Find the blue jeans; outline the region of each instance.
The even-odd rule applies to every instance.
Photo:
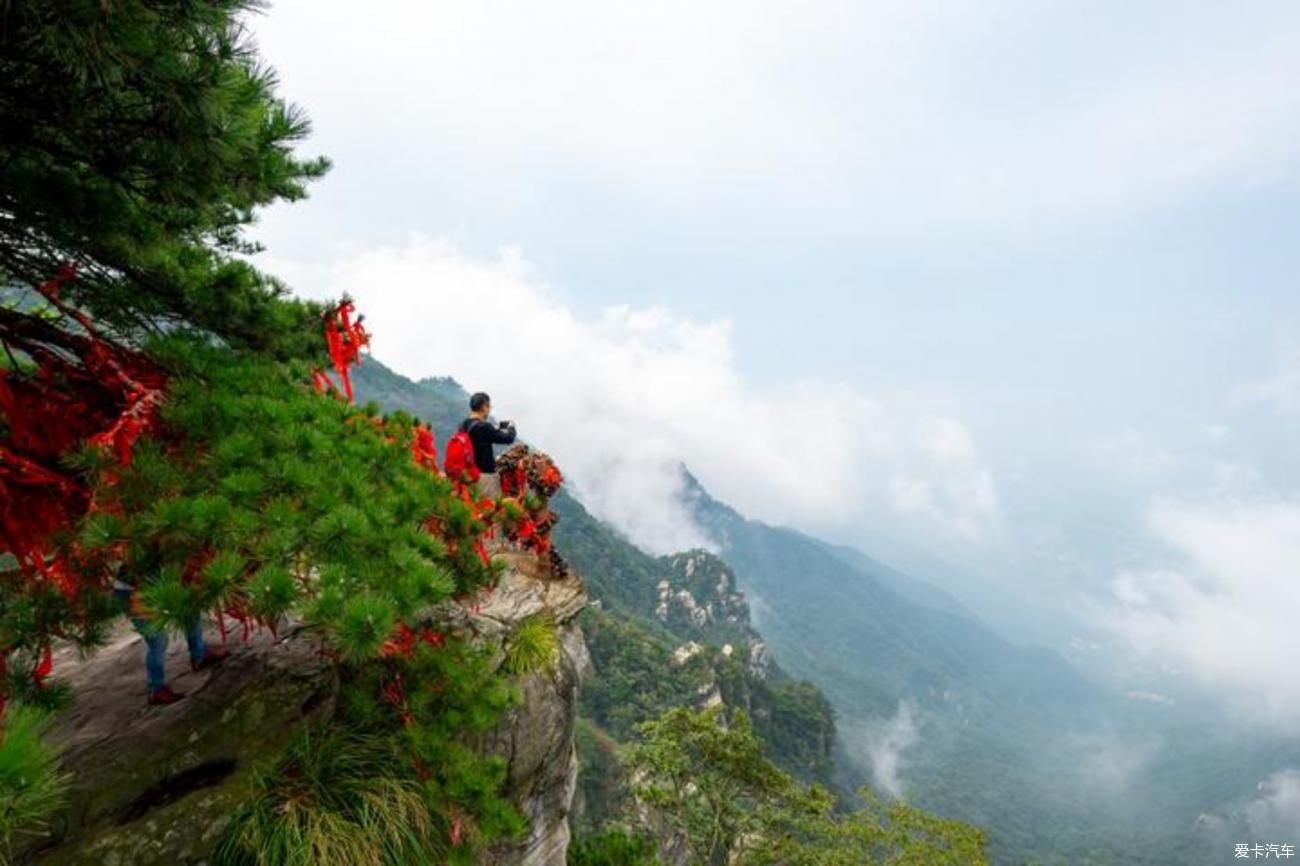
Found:
[[[135,590],[115,589],[113,595],[130,619],[135,629],[143,636],[146,647],[146,655],[145,664],[149,691],[155,691],[166,685],[165,661],[170,639],[166,631],[152,632],[148,629],[148,620],[130,615],[130,602]],[[186,638],[191,660],[196,663],[202,661],[207,653],[201,621],[197,621],[186,630]]]

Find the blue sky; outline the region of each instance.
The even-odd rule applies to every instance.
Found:
[[[448,373],[487,389],[561,458],[596,509],[655,550],[701,541],[674,508],[672,465],[684,459],[713,489],[751,513],[885,552],[924,572],[936,560],[957,564],[947,579],[983,614],[1019,636],[1115,650],[1218,688],[1264,685],[1183,650],[1213,628],[1203,605],[1273,622],[1273,607],[1300,618],[1293,582],[1300,555],[1235,567],[1221,553],[1245,537],[1262,550],[1300,525],[1300,290],[1300,5],[1292,3],[838,2],[503,3],[281,2],[253,24],[260,46],[317,127],[305,150],[330,154],[337,166],[307,202],[271,211],[256,234],[270,247],[262,262],[307,296],[351,291],[375,323],[377,356],[413,376]],[[778,465],[808,423],[829,467],[810,476]],[[1273,644],[1222,649],[1246,669],[1272,674]],[[1300,686],[1278,712],[1300,723]],[[1200,544],[1220,526],[1222,549]]]

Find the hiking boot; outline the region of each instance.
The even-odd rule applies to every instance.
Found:
[[[229,657],[229,651],[223,648],[210,648],[206,652],[203,658],[198,661],[191,661],[191,667],[194,672],[198,672],[214,668],[219,665]]]
[[[164,686],[150,692],[147,703],[151,706],[163,706],[173,704],[179,701],[186,696],[182,693],[178,693],[174,691],[168,686]]]

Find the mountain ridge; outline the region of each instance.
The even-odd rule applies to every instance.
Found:
[[[588,713],[579,726],[580,759],[595,770],[579,778],[579,806],[615,796],[606,783],[617,778],[616,738],[592,720],[597,711],[620,732],[663,706],[712,700],[714,693],[755,714],[786,768],[805,778],[825,778],[828,760],[819,749],[802,747],[799,732],[832,731],[834,786],[843,793],[866,781],[900,793],[927,811],[988,828],[992,861],[1013,866],[1109,866],[1117,861],[1147,866],[1187,866],[1219,862],[1198,816],[1250,792],[1243,780],[1264,778],[1277,759],[1261,746],[1243,767],[1233,767],[1231,739],[1179,717],[1178,708],[1136,703],[1086,677],[1051,649],[1009,641],[945,591],[850,548],[746,518],[686,475],[684,504],[732,572],[775,663],[769,681],[748,676],[736,650],[724,659],[720,646],[736,637],[694,625],[688,604],[665,620],[655,616],[668,561],[648,555],[564,492],[551,502],[561,519],[554,534],[561,551],[583,572],[598,609],[583,615],[597,666],[615,678],[584,689]],[[369,358],[353,377],[362,398],[416,414],[444,436],[464,417],[467,393],[450,377],[429,377],[416,384]],[[705,649],[682,666],[672,664],[673,655],[693,641]],[[1170,745],[1146,758],[1132,751],[1154,735]],[[669,578],[672,592],[688,588],[696,608],[719,602]],[[1095,773],[1118,774],[1123,784],[1098,785]]]

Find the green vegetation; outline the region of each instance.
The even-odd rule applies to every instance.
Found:
[[[95,512],[79,530],[86,557],[115,556],[138,586],[141,598],[157,627],[181,630],[206,610],[243,611],[257,621],[273,623],[292,611],[323,627],[344,659],[376,658],[400,622],[458,593],[470,592],[494,580],[468,542],[484,527],[444,481],[418,466],[398,443],[411,440],[410,418],[377,415],[316,394],[303,384],[305,370],[198,344],[190,339],[173,338],[152,348],[172,370],[185,370],[171,389],[162,417],[171,441],[142,440],[129,467],[115,471],[113,484],[101,487]],[[444,526],[441,538],[421,527],[431,517]],[[107,461],[103,452],[87,451],[87,460]]]
[[[553,618],[545,614],[537,614],[518,624],[506,642],[504,669],[514,675],[522,675],[552,669],[560,651],[558,632]]]
[[[620,756],[621,744],[589,718],[580,715],[576,727],[576,746],[580,769],[578,777],[579,793],[577,798],[579,812],[575,817],[574,828],[578,842],[607,830],[619,830],[632,814],[633,803],[625,781],[627,775]]]
[[[829,781],[832,772],[831,745],[834,735],[834,717],[826,698],[810,683],[785,679],[767,680],[748,673],[743,659],[725,656],[717,647],[702,645],[698,653],[680,664],[672,658],[676,644],[634,618],[595,610],[583,616],[583,626],[597,673],[584,685],[581,704],[586,715],[619,741],[628,739],[640,723],[654,719],[670,708],[695,705],[703,693],[715,688],[727,706],[748,710],[755,729],[774,761],[802,779]]]
[[[763,676],[748,669],[748,642],[761,638],[749,624],[747,607],[737,599],[717,597],[717,586],[735,585],[726,563],[702,551],[662,558],[651,558],[587,513],[580,503],[562,494],[551,503],[562,514],[555,538],[583,578],[598,607],[583,614],[582,623],[595,670],[583,685],[577,737],[580,795],[570,862],[606,866],[655,863],[652,844],[642,834],[634,799],[633,774],[625,744],[638,740],[644,723],[659,720],[665,735],[684,717],[703,719],[693,711],[706,694],[717,693],[723,704],[714,712],[736,731],[744,730],[743,743],[732,742],[781,795],[756,813],[752,798],[739,797],[740,822],[766,828],[773,844],[744,852],[745,863],[863,864],[872,863],[978,864],[984,862],[982,834],[969,826],[935,817],[906,803],[884,804],[865,791],[859,792],[860,812],[839,813],[852,798],[831,796],[824,787],[803,787],[809,781],[829,784],[835,768],[831,757],[836,725],[829,701],[814,684],[789,678],[772,662]],[[467,395],[451,380],[428,380],[413,384],[370,360],[357,374],[359,392],[389,409],[400,408],[444,426],[459,421]],[[714,616],[702,626],[673,612],[665,619],[658,617],[659,584],[663,579],[714,609]],[[694,754],[700,774],[729,773],[726,755]],[[699,651],[681,661],[674,660],[675,651],[691,640],[700,643]],[[645,740],[630,753],[644,755]],[[722,651],[724,642],[734,646],[730,656]]]
[[[709,648],[679,666],[673,659],[673,645],[631,619],[600,611],[593,611],[583,615],[582,623],[597,673],[584,686],[581,698],[584,713],[617,740],[625,740],[633,734],[638,724],[657,717],[667,708],[692,704],[713,680],[713,657],[716,651]]]
[[[138,334],[176,323],[194,326],[235,346],[278,356],[315,354],[319,349],[318,306],[286,301],[276,281],[257,272],[237,255],[254,247],[240,235],[262,205],[304,197],[307,183],[326,172],[326,160],[299,158],[292,149],[310,130],[304,114],[275,95],[275,74],[257,58],[240,17],[261,6],[254,0],[159,4],[142,0],[102,3],[97,0],[20,0],[0,6],[0,273],[0,284],[34,286],[50,278],[69,260],[80,266],[80,278],[66,290],[66,296],[121,332]]]
[[[214,860],[225,865],[273,863],[289,866],[313,866],[320,863],[361,864],[400,864],[417,861],[424,853],[444,855],[442,836],[434,826],[418,782],[404,778],[402,757],[386,739],[364,736],[348,736],[340,729],[329,729],[323,732],[303,731],[274,766],[262,772],[257,784],[260,794],[239,813],[217,849]]]
[[[617,829],[611,829],[575,841],[570,847],[567,866],[659,866],[656,843],[648,836]]]
[[[63,804],[67,780],[58,770],[57,755],[39,738],[45,719],[45,714],[35,708],[19,705],[9,710],[0,744],[0,866],[9,866],[15,843],[23,836],[40,835],[48,816]]]
[[[829,783],[834,774],[833,745],[836,730],[833,710],[829,701],[817,686],[807,681],[789,679],[769,680],[742,676],[739,662],[731,661],[733,680],[742,683],[751,690],[744,701],[724,682],[723,695],[729,705],[749,706],[755,731],[779,766],[801,779]]]
[[[636,796],[666,820],[671,834],[685,841],[698,864],[744,866],[771,864],[834,866],[868,863],[891,864],[924,863],[933,866],[977,866],[988,863],[982,832],[965,825],[927,815],[901,802],[888,807],[871,798],[867,808],[848,817],[835,814],[835,797],[819,786],[804,787],[767,760],[745,714],[736,713],[724,723],[720,710],[696,712],[680,707],[645,725],[627,757]]]
[[[522,821],[499,795],[505,767],[474,748],[515,695],[485,656],[437,619],[440,604],[494,583],[498,573],[480,558],[477,543],[486,525],[447,483],[412,461],[413,420],[400,412],[385,418],[312,390],[312,367],[328,364],[322,306],[293,300],[242,256],[256,248],[242,234],[262,205],[300,198],[327,163],[293,153],[308,128],[304,115],[275,95],[275,76],[254,53],[241,17],[259,7],[253,0],[179,3],[20,0],[0,9],[0,285],[43,290],[0,308],[6,386],[18,395],[0,418],[2,553],[12,553],[0,573],[0,672],[8,703],[0,749],[0,830],[7,844],[35,830],[58,804],[62,783],[49,750],[40,743],[32,704],[53,694],[31,688],[42,654],[54,639],[95,648],[119,613],[107,592],[115,579],[129,580],[151,629],[182,630],[209,613],[224,627],[275,629],[291,617],[319,634],[342,682],[336,711],[262,774],[254,798],[230,825],[219,862],[266,865],[320,862],[398,864],[429,858],[469,864],[484,844],[522,831]],[[546,653],[545,631],[534,627],[517,657],[521,666],[540,664]]]
[[[278,761],[258,774],[256,796],[231,819],[213,859],[217,866],[282,866],[330,863],[390,866],[427,862],[473,864],[484,844],[521,833],[523,820],[497,795],[506,773],[503,759],[482,757],[470,743],[495,725],[500,711],[512,700],[511,689],[492,675],[487,653],[460,641],[444,647],[418,646],[409,657],[342,669],[343,684],[339,712],[322,726],[303,730]],[[399,697],[383,686],[395,682],[407,684]]]

